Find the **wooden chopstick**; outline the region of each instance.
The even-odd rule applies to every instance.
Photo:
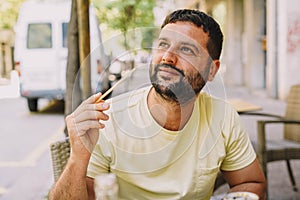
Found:
[[[109,89],[97,100],[96,101],[95,103],[99,103],[100,102],[108,95],[121,83],[126,79],[134,72],[136,68],[131,69],[130,71],[126,72],[124,76],[118,81]]]

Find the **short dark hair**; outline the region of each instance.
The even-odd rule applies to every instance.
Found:
[[[182,10],[178,10],[174,11],[168,15],[166,17],[161,27],[162,28],[166,25],[170,23],[174,23],[178,21],[186,22],[190,22],[197,26],[197,27],[201,27],[205,33],[208,33],[209,39],[207,45],[207,47],[209,54],[213,60],[221,58],[220,57],[220,56],[222,49],[223,38],[223,34],[218,23],[211,17],[203,12],[199,11],[200,10],[180,9]]]

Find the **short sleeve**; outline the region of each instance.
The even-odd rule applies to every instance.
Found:
[[[227,135],[225,147],[226,149],[226,155],[221,166],[221,169],[227,171],[231,171],[240,169],[245,167],[249,165],[255,160],[256,156],[256,154],[249,138],[249,136],[242,124],[239,116],[236,112],[235,110],[230,108],[230,112],[229,110],[230,115],[229,118],[232,119],[227,122],[230,124],[229,133],[225,135]]]

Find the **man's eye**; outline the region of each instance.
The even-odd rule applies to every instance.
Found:
[[[187,54],[195,54],[193,50],[191,48],[187,47],[183,47],[182,46],[181,51]]]
[[[158,47],[164,49],[166,49],[170,46],[165,42],[160,42],[158,45]]]

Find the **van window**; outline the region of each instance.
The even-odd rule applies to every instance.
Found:
[[[67,47],[67,37],[68,27],[68,23],[62,23],[62,45],[63,47]]]
[[[29,24],[28,26],[27,43],[27,47],[28,49],[39,48],[52,48],[52,27],[50,23],[37,23],[33,24]]]

